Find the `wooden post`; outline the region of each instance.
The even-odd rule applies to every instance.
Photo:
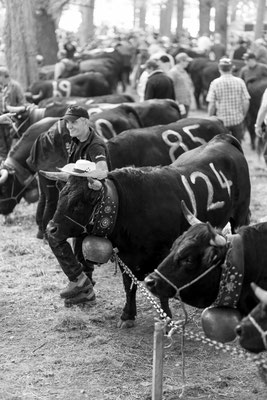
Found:
[[[163,338],[164,340],[164,324],[160,322],[156,322],[154,328],[154,332],[153,355],[153,362],[152,385],[152,400],[162,400],[163,388],[163,369],[164,343]]]

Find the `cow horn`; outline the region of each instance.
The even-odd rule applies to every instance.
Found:
[[[226,244],[226,240],[222,235],[216,234],[214,238],[215,239],[211,239],[210,242],[211,245],[217,247],[224,247]]]
[[[181,207],[184,215],[188,222],[191,226],[201,223],[202,223],[198,218],[193,215],[186,205],[183,199],[181,202]]]
[[[257,298],[263,303],[267,305],[267,291],[262,289],[257,285],[253,282],[252,281],[251,286]]]
[[[99,191],[102,187],[102,183],[98,180],[90,178],[86,178],[88,179],[88,185],[89,189],[91,189],[95,191]]]
[[[7,179],[9,174],[7,169],[4,168],[0,170],[0,184],[1,184],[5,183]]]
[[[38,94],[34,95],[32,95],[32,99],[37,101],[38,100],[42,98],[43,96],[43,92],[41,89],[40,92]]]
[[[40,174],[51,180],[60,180],[66,182],[68,180],[69,174],[64,172],[54,172],[39,170]]]

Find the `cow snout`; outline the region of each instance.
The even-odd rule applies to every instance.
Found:
[[[148,290],[155,294],[156,290],[156,283],[154,278],[150,276],[147,276],[144,281],[146,286]]]
[[[240,324],[236,326],[235,330],[236,334],[240,337],[242,336],[242,324],[241,326]]]
[[[58,229],[57,224],[54,223],[52,219],[48,224],[46,229],[47,233],[47,234],[50,238],[52,235],[52,238],[56,234]]]

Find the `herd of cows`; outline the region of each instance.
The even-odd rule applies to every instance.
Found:
[[[130,95],[114,93],[109,81],[98,76],[97,63],[94,59],[95,72],[85,72],[82,83],[80,75],[70,78],[68,85],[58,82],[57,91],[62,85],[71,97],[59,100],[49,98],[55,95],[53,82],[40,82],[32,87],[31,98],[36,104],[16,116],[20,138],[11,149],[1,167],[0,176],[0,213],[6,216],[10,214],[23,197],[27,202],[34,202],[46,195],[43,207],[49,206],[52,218],[47,226],[46,233],[50,245],[57,247],[64,256],[74,257],[68,238],[81,236],[86,231],[86,241],[90,244],[90,236],[106,237],[119,252],[119,257],[133,272],[138,280],[144,280],[148,289],[159,297],[162,308],[170,317],[169,299],[179,294],[185,303],[201,308],[212,306],[237,308],[245,318],[236,330],[244,347],[251,351],[260,351],[266,349],[266,332],[258,325],[250,314],[253,309],[259,324],[267,325],[267,303],[256,306],[264,296],[256,297],[254,283],[267,291],[267,248],[263,244],[267,238],[267,223],[250,225],[250,180],[247,162],[240,143],[228,133],[220,121],[215,118],[190,118],[182,119],[176,102],[169,100],[148,100],[138,104]],[[70,136],[61,119],[68,106],[74,102],[87,108],[92,126],[106,140],[112,168],[96,186],[93,179],[70,176],[62,189],[51,202],[48,193],[42,193],[38,187],[38,174],[48,171],[46,178],[49,182],[66,178],[58,169],[67,163]],[[121,316],[120,327],[129,327],[133,325],[136,315],[136,285],[132,284],[131,277],[124,273],[123,278],[126,300]],[[250,92],[252,97],[249,118],[254,131],[255,116],[260,102],[262,87],[255,82]],[[106,206],[106,196],[111,196],[117,204],[115,216],[111,216]],[[232,233],[226,236],[222,230],[229,221]],[[116,72],[109,63],[109,74]],[[101,232],[96,226],[102,226]],[[84,246],[85,259],[87,254]]]

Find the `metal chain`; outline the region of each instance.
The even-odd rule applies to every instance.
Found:
[[[183,333],[186,338],[190,340],[200,341],[201,342],[224,352],[228,352],[232,355],[235,355],[239,357],[243,357],[250,361],[254,362],[257,366],[261,366],[267,373],[267,358],[262,354],[253,355],[245,352],[244,350],[239,348],[210,339],[201,334],[183,329],[184,321],[172,321],[171,319],[163,310],[152,295],[149,292],[144,285],[138,280],[130,269],[119,257],[116,249],[113,255],[114,259],[123,269],[123,273],[127,273],[132,280],[132,284],[135,284],[144,296],[151,302],[153,306],[159,314],[162,321],[167,326],[171,328],[167,336],[167,337],[171,338],[174,333]]]

